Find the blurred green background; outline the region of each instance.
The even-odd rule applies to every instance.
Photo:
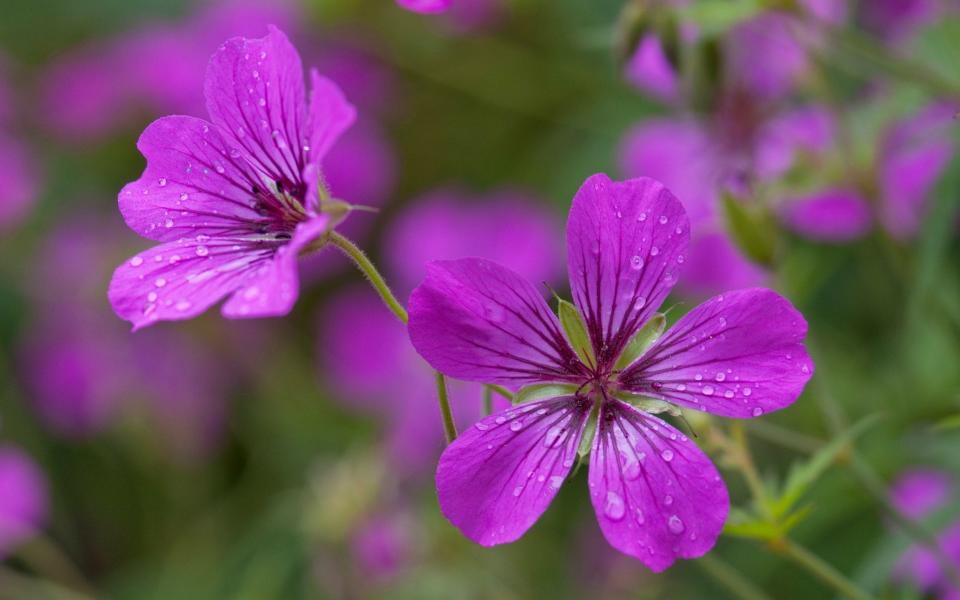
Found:
[[[761,539],[725,534],[707,559],[681,562],[659,575],[607,547],[596,526],[582,472],[567,486],[537,525],[517,543],[487,550],[468,542],[438,511],[430,474],[399,480],[384,462],[381,422],[352,410],[324,379],[315,326],[329,296],[361,279],[349,268],[305,284],[292,316],[250,324],[225,321],[215,310],[191,322],[160,324],[201,341],[200,352],[217,358],[225,403],[223,436],[201,459],[177,460],[170,447],[179,443],[134,402],[97,434],[78,438],[51,433],[34,411],[31,377],[21,350],[45,318],[36,305],[43,294],[67,313],[82,303],[106,303],[105,286],[116,263],[149,243],[129,231],[99,268],[90,290],[48,289],[37,283],[36,259],[59,224],[82,217],[123,230],[115,193],[143,169],[135,138],[157,114],[141,107],[106,136],[77,142],[51,133],[41,89],[44,73],[55,60],[80,48],[159,21],[178,27],[202,8],[193,2],[163,0],[6,0],[0,10],[0,46],[17,102],[9,130],[28,144],[42,175],[38,199],[23,222],[2,232],[0,281],[0,441],[22,447],[38,463],[48,483],[51,510],[41,533],[12,550],[0,568],[1,598],[694,598],[748,597],[735,581],[744,578],[769,598],[784,599],[832,598],[837,593]],[[957,235],[960,171],[955,160],[938,181],[920,234],[902,243],[877,230],[852,243],[825,246],[778,229],[772,284],[796,304],[811,324],[809,343],[818,371],[801,399],[790,409],[745,426],[754,459],[772,497],[781,495],[791,469],[804,464],[790,535],[877,598],[922,598],[922,594],[889,576],[901,552],[915,540],[898,529],[882,502],[891,481],[909,467],[926,466],[960,474],[960,246]],[[624,82],[616,55],[624,2],[617,0],[507,0],[497,24],[469,31],[452,30],[436,18],[406,12],[386,0],[310,0],[298,7],[296,41],[308,66],[333,42],[357,41],[393,82],[390,94],[373,115],[386,132],[396,163],[396,181],[361,245],[382,259],[382,234],[407,203],[432,188],[453,183],[481,192],[509,183],[537,193],[561,223],[577,186],[595,171],[618,176],[617,150],[629,126],[672,111]],[[854,144],[870,148],[881,125],[942,94],[889,61],[833,47],[818,65],[821,83],[840,99]],[[919,33],[908,54],[960,91],[960,25],[951,16]],[[387,575],[373,577],[356,557],[356,537],[371,520],[386,513],[399,533],[387,554],[397,562]],[[723,469],[735,507],[747,514],[754,510],[750,491],[736,468]],[[859,106],[859,90],[878,81],[893,91],[882,104]],[[701,444],[726,468],[710,431],[731,426],[696,421]],[[955,501],[925,524],[935,530],[960,514]],[[721,36],[725,14],[755,3],[714,1]],[[146,76],[163,79],[165,72],[143,63]],[[102,377],[129,370],[124,358]],[[836,438],[847,442],[817,451]],[[851,435],[843,432],[872,416]]]

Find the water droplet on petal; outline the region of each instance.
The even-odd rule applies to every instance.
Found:
[[[167,283],[166,279],[162,277],[155,279],[154,285],[158,288],[163,288]]]
[[[712,386],[706,385],[708,386],[704,386],[702,390],[702,394],[706,396],[712,396],[714,393],[714,389]]]
[[[726,375],[722,372],[718,372],[715,377],[716,381],[718,382],[722,382],[726,379]]]
[[[514,420],[510,425],[510,429],[515,432],[520,430],[523,426],[521,421],[518,419],[519,420]]]
[[[563,432],[563,427],[551,427],[547,432],[544,439],[544,446],[551,448],[556,446]]]
[[[142,265],[144,261],[142,257],[138,256],[134,256],[129,262],[129,264],[133,267],[138,267]]]
[[[496,417],[495,421],[497,424],[501,424],[505,423],[506,419],[503,415]]]
[[[669,449],[666,449],[661,452],[661,456],[664,461],[669,462],[673,460],[674,456],[674,455],[673,451]]]
[[[757,407],[753,409],[752,414],[754,417],[758,417],[762,415],[763,413],[763,409],[759,407]]]
[[[643,268],[644,262],[642,258],[638,255],[634,255],[631,259],[631,267],[635,270],[639,270]]]
[[[752,394],[752,392],[751,388],[747,388],[749,387],[745,388],[742,391],[743,396],[748,397]]]
[[[481,431],[485,431],[488,430],[489,426],[482,422],[477,422],[475,425],[476,428]]]
[[[564,481],[564,478],[560,476],[551,476],[549,480],[550,487],[554,489],[559,489]]]
[[[197,256],[202,256],[200,257],[207,256],[209,253],[209,249],[205,246],[200,245],[202,246],[197,246],[195,250]]]
[[[656,256],[658,255],[660,251],[658,247],[654,246],[650,248],[650,255],[652,256]]]
[[[668,218],[666,215],[662,215],[661,217],[660,215],[659,222],[662,226],[663,225],[667,224],[669,219]]]
[[[671,533],[678,535],[682,533],[685,529],[683,521],[676,515],[672,515],[668,520],[667,524],[669,529]]]
[[[625,508],[623,500],[619,494],[613,491],[608,491],[606,497],[606,501],[604,509],[605,516],[612,520],[616,521],[622,519],[625,513]]]
[[[666,495],[663,499],[663,505],[665,506],[669,506],[673,504],[674,498],[670,495]]]
[[[161,187],[163,187],[167,185],[167,179],[165,178],[160,178],[158,181],[158,185]]]
[[[152,292],[148,293],[147,298],[148,302],[156,302],[158,295],[156,292]]]
[[[523,490],[523,486],[516,486],[513,491],[513,496],[518,497],[522,494]]]
[[[191,306],[191,302],[184,300],[178,301],[175,306],[175,309],[182,312],[188,310]]]

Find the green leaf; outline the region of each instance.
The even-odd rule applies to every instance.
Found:
[[[579,357],[589,367],[596,367],[596,362],[592,345],[583,320],[577,308],[571,303],[558,298],[558,312],[560,320],[568,339]]]
[[[622,370],[631,364],[643,354],[664,332],[666,325],[666,318],[664,314],[657,313],[637,332],[624,349],[617,362],[615,368],[618,370]]]
[[[556,384],[549,383],[545,384],[534,384],[526,386],[520,389],[513,399],[513,403],[517,404],[575,394],[577,390],[578,386],[571,384]]]
[[[722,34],[738,24],[750,19],[759,14],[764,7],[764,3],[760,0],[700,0],[678,10],[677,12],[682,22],[697,24],[700,34],[706,37]]]
[[[733,507],[730,511],[723,530],[724,534],[751,539],[768,540],[778,538],[778,529],[774,524],[770,523],[747,511]]]
[[[740,248],[749,259],[762,265],[768,266],[772,265],[776,243],[777,228],[769,215],[756,213],[729,194],[723,194],[723,204],[725,217],[729,233]]]
[[[879,415],[872,415],[855,424],[811,456],[807,461],[794,465],[789,473],[778,499],[771,501],[769,508],[774,515],[780,517],[790,512],[795,504],[802,496],[835,462],[842,453],[850,448],[851,443],[879,420]]]
[[[955,429],[960,429],[960,414],[956,414],[937,421],[932,428],[937,431],[943,431]]]

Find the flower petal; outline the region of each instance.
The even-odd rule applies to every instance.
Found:
[[[678,270],[689,243],[690,225],[681,203],[660,183],[647,177],[613,183],[602,173],[589,178],[576,194],[571,208],[567,227],[568,269],[574,300],[584,317],[600,365],[613,363],[626,343],[663,302],[676,281]]]
[[[147,160],[147,166],[140,178],[126,185],[119,194],[119,207],[129,227],[144,237],[160,241],[172,241],[199,234],[216,235],[234,235],[251,232],[262,218],[252,207],[252,187],[261,183],[239,155],[233,151],[214,126],[204,120],[185,116],[170,116],[156,120],[147,127],[138,141],[138,148]]]
[[[790,229],[808,238],[819,241],[840,243],[854,240],[866,234],[870,227],[872,219],[869,204],[860,194],[853,190],[837,189],[828,189],[808,197],[788,200],[780,211],[780,217]]]
[[[444,12],[450,8],[452,4],[452,0],[396,0],[398,5],[410,11],[427,14]]]
[[[346,99],[340,88],[331,80],[322,76],[315,70],[311,70],[311,94],[309,110],[309,163],[319,164],[321,160],[340,136],[352,125],[356,117],[356,110]]]
[[[484,383],[499,383],[512,386],[544,381],[565,381],[577,376],[584,369],[561,331],[559,322],[535,287],[512,271],[485,259],[470,258],[451,261],[429,262],[426,279],[410,294],[409,336],[418,353],[437,370],[456,378]]]
[[[216,238],[201,235],[196,238],[185,238],[153,247],[131,258],[116,269],[107,294],[117,315],[133,323],[136,330],[160,320],[181,320],[195,317],[227,295],[239,288],[273,258],[280,242],[271,238],[260,241],[252,237]]]
[[[813,364],[803,344],[808,324],[789,301],[769,289],[746,289],[717,296],[700,305],[682,318],[644,355],[621,374],[621,385],[630,391],[698,410],[729,417],[748,418],[784,408],[795,401],[813,372]]]
[[[619,402],[609,402],[602,407],[590,462],[589,481],[591,499],[604,535],[613,547],[636,558],[655,571],[663,571],[678,558],[700,557],[713,547],[721,531],[729,509],[729,497],[725,486],[711,460],[684,435],[662,420]]]
[[[270,27],[268,35],[259,39],[231,38],[210,59],[204,88],[208,111],[214,123],[221,127],[233,145],[266,177],[285,186],[297,186],[302,183],[302,171],[307,162],[305,147],[307,143],[307,113],[302,66],[299,54],[284,34],[275,27]]]
[[[298,225],[289,243],[278,248],[271,262],[267,263],[251,277],[242,282],[241,286],[223,306],[222,314],[229,318],[247,318],[286,315],[292,308],[298,296],[298,257],[301,250],[326,232],[330,221],[328,215],[321,215]]]
[[[523,535],[547,508],[571,469],[590,406],[588,402],[569,396],[524,405],[487,417],[465,431],[444,451],[439,463],[436,479],[439,504],[444,515],[470,539],[485,546],[511,542]]]

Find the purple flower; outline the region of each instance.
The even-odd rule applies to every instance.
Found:
[[[288,314],[298,295],[297,256],[337,223],[326,210],[342,211],[343,203],[328,204],[321,196],[320,162],[331,146],[354,119],[354,111],[335,84],[312,71],[312,96],[307,103],[299,55],[281,31],[271,27],[268,36],[258,39],[232,38],[211,59],[204,88],[211,121],[174,115],[156,120],[143,133],[137,145],[148,161],[142,177],[124,187],[119,196],[120,209],[128,225],[140,234],[162,243],[131,258],[116,270],[108,292],[115,312],[138,329],[159,320],[177,320],[195,317],[229,294],[221,312],[230,319]]]
[[[678,102],[680,98],[680,85],[679,76],[667,56],[660,38],[653,34],[647,34],[640,41],[633,55],[626,65],[625,76],[627,80],[638,88],[654,96],[660,100],[672,104]]]
[[[409,343],[406,330],[368,289],[360,287],[338,294],[322,312],[317,345],[323,372],[338,396],[349,400],[349,407],[374,414],[385,422],[387,455],[398,471],[418,475],[435,462],[443,443],[443,433],[439,420],[423,417],[437,412],[434,378]],[[386,268],[390,281],[395,281],[401,294],[406,294],[423,276],[423,264],[433,259],[480,256],[501,261],[537,281],[553,280],[555,274],[552,258],[560,250],[551,218],[528,197],[513,191],[493,192],[471,203],[469,195],[459,190],[446,189],[429,193],[399,214],[386,235]],[[468,426],[480,417],[482,398],[480,385],[451,382],[450,393],[459,425]]]
[[[286,29],[297,22],[296,12],[288,2],[256,0],[225,0],[214,2],[182,23],[151,22],[113,39],[97,41],[71,50],[48,67],[41,83],[41,101],[44,107],[45,122],[60,136],[83,141],[109,134],[145,110],[150,114],[200,114],[205,106],[202,92],[203,72],[195,67],[206,60],[225,38],[237,35],[254,35],[271,23]]]
[[[38,195],[38,175],[32,159],[24,145],[0,132],[0,180],[3,184],[0,194],[0,231],[10,228],[21,221],[27,214]]]
[[[396,0],[398,5],[410,11],[427,14],[438,13],[447,11],[453,3],[453,0]]]
[[[45,519],[47,511],[47,492],[45,480],[40,470],[27,455],[17,448],[9,445],[0,446],[0,559],[17,545],[33,535]]]
[[[515,541],[540,517],[568,476],[581,449],[590,448],[589,493],[603,533],[612,546],[660,572],[679,558],[699,557],[713,547],[729,510],[728,492],[711,462],[687,437],[654,414],[673,405],[736,418],[751,418],[789,406],[799,395],[814,368],[803,345],[807,322],[786,300],[767,289],[747,289],[716,296],[693,310],[651,345],[664,321],[655,312],[674,285],[688,248],[690,225],[681,203],[658,182],[645,178],[613,183],[603,174],[589,178],[574,197],[567,226],[568,269],[575,305],[561,304],[561,321],[548,307],[539,289],[509,269],[483,259],[431,262],[426,279],[411,295],[409,333],[414,347],[433,367],[450,376],[464,380],[518,386],[529,401],[477,422],[443,452],[436,475],[438,497],[443,514],[469,538],[485,546]]]
[[[33,406],[46,427],[61,436],[76,438],[93,436],[135,410],[141,412],[172,457],[186,464],[208,457],[222,439],[226,409],[226,380],[223,357],[203,350],[197,339],[184,329],[152,329],[132,337],[103,302],[102,292],[110,273],[104,268],[126,249],[120,241],[124,231],[113,227],[111,219],[89,216],[66,221],[48,234],[46,244],[30,268],[35,322],[24,330],[20,369]],[[71,297],[71,310],[64,312],[61,301]]]
[[[384,582],[396,576],[409,560],[412,532],[406,514],[398,512],[394,514],[383,514],[372,517],[355,532],[352,541],[352,554],[360,572],[366,577],[370,577],[377,582]]]
[[[934,104],[891,127],[882,143],[878,167],[881,202],[881,220],[888,231],[897,239],[907,239],[915,236],[926,214],[930,193],[952,159],[954,152],[953,132],[956,125],[957,106],[949,104]]]
[[[939,0],[872,0],[868,2],[860,3],[860,11],[864,26],[869,30],[892,42],[900,42],[910,37],[918,30],[934,21],[948,4]]]
[[[792,230],[810,239],[826,242],[845,242],[857,239],[864,235],[871,228],[872,220],[869,206],[858,192],[847,189],[828,189],[807,197],[788,199],[782,206],[780,213],[781,221]]]
[[[910,519],[922,519],[950,505],[955,492],[954,480],[947,473],[932,469],[914,469],[903,474],[893,485],[890,493],[893,504]],[[950,599],[960,597],[960,592],[951,585],[934,553],[927,547],[912,546],[899,560],[894,573],[895,579],[912,581],[924,593],[936,592],[937,598]],[[960,522],[955,522],[944,529],[937,537],[938,544],[949,559],[960,565]]]

